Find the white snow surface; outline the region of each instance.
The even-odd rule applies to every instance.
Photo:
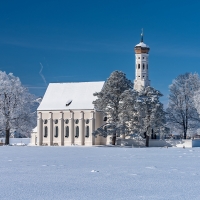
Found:
[[[141,47],[145,47],[149,48],[149,46],[142,42],[140,42],[140,43],[135,46],[135,47],[140,46]]]
[[[50,83],[46,91],[42,101],[39,107],[38,106],[38,110],[57,110],[76,109],[94,109],[94,105],[91,103],[97,98],[93,96],[93,93],[98,92],[100,92],[104,84],[104,80],[99,82],[87,82],[67,83]],[[72,100],[72,103],[68,106],[66,106],[66,103]]]
[[[70,147],[51,147],[7,146],[2,146],[0,149],[0,159],[1,157],[0,168],[1,175],[0,188],[0,200],[9,200],[18,199],[23,200],[27,199],[48,200],[61,200],[65,199],[76,200],[104,200],[102,199],[111,200],[134,200],[184,200],[189,199],[196,200],[200,200],[200,148],[189,149],[171,148],[130,148],[108,147],[80,147],[76,146]]]

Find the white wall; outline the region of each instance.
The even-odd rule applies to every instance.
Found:
[[[31,143],[31,138],[10,138],[9,141],[11,145],[13,144],[22,143],[27,145]],[[6,143],[5,142],[5,138],[0,138],[0,142]]]
[[[78,145],[84,145],[91,146],[97,144],[106,144],[106,140],[105,139],[101,137],[95,138],[92,134],[92,132],[103,124],[103,114],[100,112],[96,112],[93,110],[68,110],[64,111],[42,111],[38,112],[38,122],[37,126],[38,134],[37,132],[38,140],[38,145],[48,145],[69,146],[73,144]],[[70,127],[69,128],[69,137],[65,137],[65,134],[66,126]],[[45,127],[46,125],[48,128],[48,132],[47,137],[44,137],[44,133]],[[79,136],[75,138],[76,129],[77,125],[79,128]],[[89,137],[86,137],[86,127],[89,126]],[[57,125],[58,127],[58,137],[55,137],[55,129]],[[69,122],[67,125],[65,122],[66,118],[67,120],[68,118]],[[55,124],[55,120],[59,120],[57,124]],[[36,137],[33,133],[31,137]],[[44,123],[46,119],[47,123],[45,125]],[[78,123],[76,124],[76,120],[78,120]],[[89,123],[85,123],[88,121],[89,119]]]
[[[190,140],[161,140],[155,139],[157,140],[151,140],[150,138],[149,143],[149,147],[179,147],[184,148],[182,147],[189,148],[196,147],[200,147],[200,139]],[[145,140],[127,139],[122,139],[118,138],[117,141],[117,145],[128,146],[141,147],[145,147]]]

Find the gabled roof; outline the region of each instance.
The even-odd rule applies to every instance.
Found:
[[[85,109],[94,109],[94,105],[92,103],[96,98],[93,94],[93,93],[98,92],[100,92],[104,84],[103,80],[100,82],[87,82],[67,83],[50,83],[46,91],[42,101],[40,105],[37,110],[59,110],[78,109],[82,110]]]

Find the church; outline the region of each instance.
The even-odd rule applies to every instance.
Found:
[[[48,86],[42,101],[37,110],[38,119],[37,120],[37,127],[33,131],[31,135],[31,144],[39,146],[60,146],[83,145],[89,146],[96,145],[105,145],[110,143],[110,137],[105,138],[101,136],[94,137],[91,133],[105,123],[103,119],[104,117],[102,112],[95,109],[92,103],[95,99],[93,95],[96,92],[100,92],[104,85],[104,80],[99,82],[87,82],[65,83],[50,83]],[[135,46],[135,72],[134,89],[138,91],[143,87],[149,86],[150,84],[148,73],[149,70],[148,61],[149,52],[150,48],[143,42],[143,34],[142,32],[140,43]]]

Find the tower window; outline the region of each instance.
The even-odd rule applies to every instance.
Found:
[[[66,126],[65,129],[65,137],[67,137],[68,139],[69,135],[69,126]]]
[[[78,138],[79,136],[79,127],[77,125],[76,128],[75,137]]]
[[[143,71],[145,68],[145,64],[143,64]]]
[[[140,57],[137,58],[140,59]]]
[[[140,69],[140,64],[138,64],[138,69]]]
[[[58,137],[58,126],[55,126],[55,130],[54,137]]]

